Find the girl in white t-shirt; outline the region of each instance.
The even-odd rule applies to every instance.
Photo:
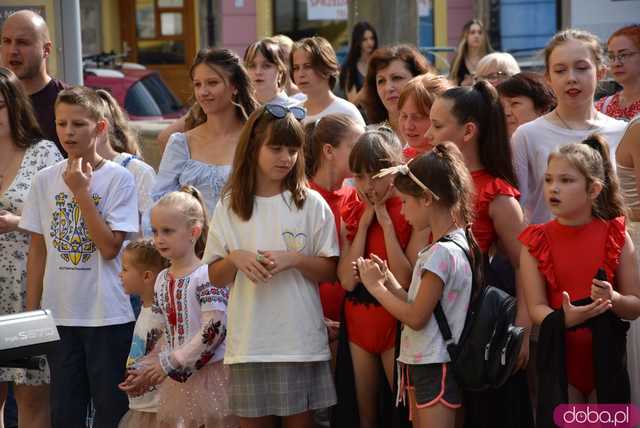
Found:
[[[547,223],[553,217],[545,202],[543,192],[543,180],[549,154],[561,146],[581,141],[595,132],[604,136],[608,142],[610,153],[614,154],[625,129],[625,122],[611,118],[597,111],[594,105],[594,97],[598,81],[605,76],[606,70],[602,45],[597,36],[586,31],[575,29],[568,29],[557,33],[547,44],[544,50],[545,66],[545,76],[557,99],[557,106],[552,111],[536,119],[517,128],[512,137],[514,164],[521,194],[520,202],[523,207],[527,221],[533,224]]]
[[[156,278],[153,311],[162,315],[164,322],[164,342],[161,348],[138,363],[139,369],[130,369],[126,384],[121,389],[135,395],[162,382],[159,392],[158,423],[160,427],[175,427],[236,428],[239,421],[229,412],[227,396],[228,373],[222,363],[225,350],[227,290],[215,287],[209,282],[207,266],[202,264],[201,257],[203,253],[207,231],[206,211],[200,192],[192,186],[185,186],[181,191],[169,193],[162,197],[151,210],[151,220],[155,246],[160,254],[170,261],[170,267],[161,271]]]
[[[441,304],[453,334],[454,341],[458,341],[464,325],[471,296],[473,291],[471,270],[477,271],[481,257],[479,248],[470,231],[473,198],[468,189],[473,189],[473,182],[456,146],[451,143],[436,145],[432,152],[416,158],[408,164],[383,170],[379,175],[397,174],[394,184],[403,202],[403,212],[407,220],[416,229],[431,228],[434,242],[418,253],[409,290],[405,291],[383,261],[374,255],[369,259],[359,258],[354,264],[354,273],[371,293],[390,313],[404,324],[401,337],[399,395],[408,391],[413,427],[454,427],[456,411],[462,404],[461,391],[453,376],[447,373],[450,357],[433,313],[437,302]],[[465,252],[471,252],[476,266],[471,266]]]
[[[330,367],[330,354],[317,283],[336,280],[336,260],[339,253],[334,218],[328,205],[319,193],[306,187],[303,154],[304,132],[299,120],[304,117],[304,108],[268,104],[253,112],[242,131],[228,184],[213,213],[203,261],[210,264],[209,273],[212,283],[218,287],[230,286],[229,321],[225,362],[230,368],[230,404],[232,412],[240,417],[241,427],[272,427],[281,416],[283,426],[311,428],[313,424],[312,410],[326,408],[336,403],[336,397]]]

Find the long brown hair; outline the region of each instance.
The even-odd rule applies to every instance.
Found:
[[[401,60],[409,72],[413,77],[432,71],[433,69],[426,58],[413,46],[401,44],[401,45],[382,47],[374,51],[369,60],[367,73],[363,90],[363,104],[366,110],[367,118],[370,123],[378,123],[388,119],[388,113],[383,103],[378,94],[376,80],[379,71],[388,67],[391,62],[395,60]]]
[[[456,85],[461,83],[460,69],[466,58],[469,50],[467,41],[469,32],[473,24],[477,25],[482,29],[484,37],[483,40],[483,51],[481,55],[485,55],[489,53],[493,50],[490,44],[486,29],[481,20],[477,19],[473,19],[465,23],[462,33],[450,71],[449,77]]]
[[[141,158],[141,152],[135,135],[129,124],[128,118],[118,104],[114,97],[107,91],[103,89],[99,89],[95,91],[104,104],[104,116],[108,123],[108,137],[111,147],[116,151],[120,153],[128,153]]]
[[[172,208],[177,210],[184,216],[185,220],[190,227],[198,225],[202,228],[200,235],[195,243],[195,253],[200,259],[203,256],[208,232],[208,216],[205,203],[201,194],[198,189],[190,185],[182,187],[179,191],[171,192],[165,195],[156,202],[153,208],[163,206]]]
[[[331,114],[309,123],[305,127],[305,135],[306,137],[304,149],[305,153],[305,162],[306,174],[308,178],[312,178],[317,172],[322,164],[323,154],[323,148],[325,144],[329,144],[334,147],[338,147],[346,137],[356,132],[356,131],[362,127],[349,116],[344,114]]]
[[[548,159],[549,163],[553,158],[561,157],[565,159],[585,177],[588,190],[593,183],[599,183],[604,187],[594,202],[592,209],[592,215],[597,218],[609,220],[626,215],[626,209],[620,189],[619,182],[612,165],[608,145],[604,137],[598,134],[592,134],[580,143],[574,143],[563,146],[550,154]]]
[[[219,74],[221,69],[227,76],[221,76],[224,82],[227,82],[235,87],[238,92],[232,101],[235,107],[236,115],[240,121],[245,122],[247,118],[259,105],[254,96],[253,86],[247,73],[238,55],[229,49],[219,48],[208,48],[199,51],[194,59],[193,64],[190,70],[190,76],[193,81],[193,74],[196,67],[201,64],[205,64],[210,67],[213,71]],[[195,103],[191,110],[190,115],[194,118],[188,122],[194,127],[206,122],[206,116],[199,105]]]
[[[513,164],[511,148],[506,125],[506,117],[496,89],[488,82],[482,80],[477,82],[471,87],[455,87],[444,92],[441,96],[442,98],[452,100],[453,104],[451,112],[460,125],[473,121],[478,130],[477,137],[479,157],[482,164],[489,174],[495,177],[503,179],[513,186],[518,188],[518,183]]]
[[[251,219],[254,207],[259,153],[264,145],[292,147],[298,149],[298,157],[292,169],[282,181],[282,190],[290,191],[292,199],[298,210],[303,207],[306,197],[306,184],[303,147],[305,138],[303,127],[291,113],[287,113],[283,118],[279,119],[271,115],[264,106],[253,112],[243,127],[236,150],[232,167],[232,171],[223,192],[223,197],[229,197],[231,210],[242,219],[247,221]]]
[[[42,133],[35,116],[30,100],[26,94],[15,74],[9,69],[4,67],[0,67],[0,93],[4,99],[4,103],[7,110],[12,141],[17,147],[26,148],[36,143],[43,138]]]

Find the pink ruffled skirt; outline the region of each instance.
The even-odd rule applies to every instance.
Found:
[[[236,428],[240,425],[238,419],[230,413],[227,394],[229,382],[228,368],[224,366],[222,360],[208,365],[197,371],[184,383],[177,382],[170,378],[165,379],[159,391],[160,397],[160,404],[157,418],[159,428]]]

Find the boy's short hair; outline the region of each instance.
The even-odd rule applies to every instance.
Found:
[[[84,108],[92,119],[96,121],[105,120],[103,102],[94,89],[82,86],[75,86],[62,90],[58,95],[54,107],[56,108],[61,103],[80,106]]]
[[[133,257],[134,265],[142,270],[149,270],[155,273],[157,273],[166,268],[169,267],[169,261],[161,255],[155,247],[153,241],[150,239],[139,239],[128,242],[123,251],[128,251]]]
[[[339,64],[334,50],[330,43],[323,37],[315,36],[301,39],[294,44],[290,56],[290,70],[292,80],[293,78],[293,54],[298,50],[302,50],[309,54],[311,61],[311,66],[315,72],[322,76],[328,77],[329,86],[332,90],[337,81],[339,73]]]

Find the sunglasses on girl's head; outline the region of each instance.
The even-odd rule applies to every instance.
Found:
[[[266,111],[277,119],[281,119],[285,117],[287,113],[291,113],[297,120],[303,120],[306,116],[306,111],[304,108],[295,106],[289,108],[279,104],[269,104],[265,105],[265,111]]]

